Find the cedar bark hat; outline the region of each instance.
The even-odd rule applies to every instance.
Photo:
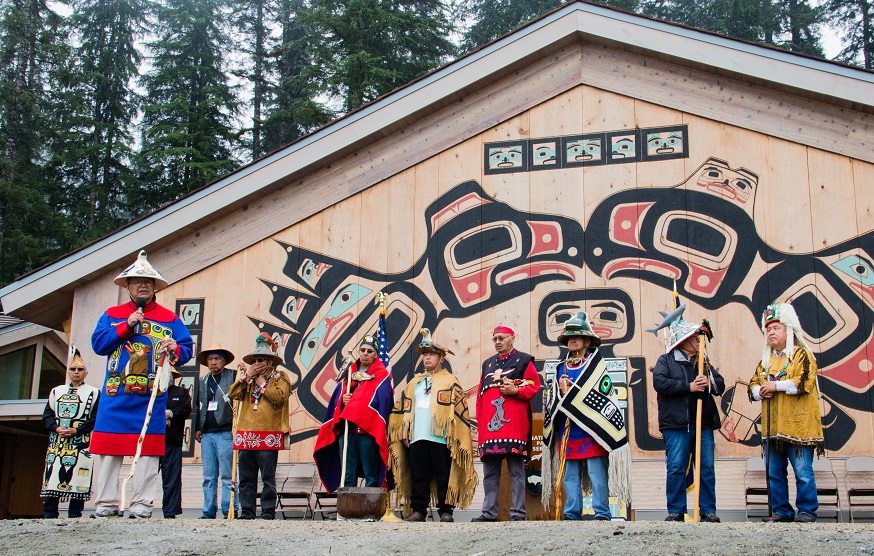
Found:
[[[115,278],[114,283],[120,287],[126,287],[127,279],[136,277],[141,278],[150,278],[154,280],[155,284],[155,291],[163,289],[169,285],[165,278],[147,261],[147,253],[143,250],[141,250],[136,261],[125,269]]]
[[[573,337],[586,337],[592,339],[588,347],[597,347],[601,345],[601,339],[593,331],[586,312],[578,312],[577,316],[569,318],[566,322],[563,333],[558,337],[558,341],[564,346],[567,347],[569,339]]]
[[[273,339],[262,333],[256,338],[256,348],[251,352],[243,357],[243,361],[248,364],[252,364],[257,357],[271,357],[275,366],[283,363],[283,359],[277,355],[278,346],[273,340]]]
[[[433,341],[430,330],[426,328],[421,328],[420,333],[422,334],[423,338],[419,345],[416,347],[416,351],[421,354],[430,353],[435,353],[445,358],[447,353],[453,355],[455,354],[450,350]]]
[[[68,360],[67,369],[74,368],[82,368],[87,370],[86,366],[79,350],[75,345],[71,345],[68,356]]]
[[[206,349],[198,353],[195,360],[201,365],[208,366],[207,360],[210,355],[215,354],[222,356],[225,360],[225,365],[229,365],[235,358],[234,354],[229,351],[229,350],[222,348],[221,344],[213,343]]]

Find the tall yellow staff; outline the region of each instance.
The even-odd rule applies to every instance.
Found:
[[[238,457],[239,451],[232,448],[232,463],[231,484],[230,501],[228,513],[228,519],[231,520],[235,519],[235,498]],[[232,406],[232,443],[236,436],[238,421],[242,400],[235,400]],[[240,362],[237,369],[238,373],[237,379],[240,378],[239,373],[245,373],[246,368],[243,362]]]
[[[694,509],[693,522],[700,522],[700,476],[701,474],[700,467],[702,424],[701,424],[703,408],[703,396],[697,400],[696,409],[695,453],[694,482],[695,487],[694,500]],[[704,319],[698,333],[699,335],[699,350],[697,364],[698,376],[703,376],[705,373],[705,363],[706,353],[705,346],[708,339],[712,338],[712,331],[708,320]]]
[[[566,457],[567,445],[569,437],[570,427],[570,420],[566,418],[560,446],[561,451],[559,457],[559,469],[556,477],[555,498],[555,520],[561,520],[564,502],[563,495],[563,480],[566,464]]]

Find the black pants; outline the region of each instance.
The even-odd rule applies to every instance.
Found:
[[[165,455],[160,458],[159,463],[159,469],[161,473],[163,490],[162,511],[165,518],[173,518],[177,515],[182,515],[181,498],[182,456],[182,446],[168,445],[165,445]]]
[[[255,519],[256,497],[259,470],[261,474],[262,486],[261,502],[262,512],[262,518],[271,519],[275,516],[276,500],[277,500],[275,478],[278,456],[278,450],[240,450],[238,455],[239,471],[239,483],[238,490],[240,499],[241,519]]]
[[[416,512],[426,513],[431,499],[431,491],[430,487],[432,479],[436,482],[437,492],[437,509],[440,514],[448,513],[452,515],[454,507],[445,503],[449,480],[451,461],[450,452],[446,444],[424,440],[420,440],[410,444],[409,453],[410,469],[412,482],[411,509]]]
[[[44,518],[59,518],[59,497],[47,497],[43,499],[44,511]],[[80,499],[71,499],[69,503],[68,517],[73,518],[78,518],[82,516],[85,501]]]

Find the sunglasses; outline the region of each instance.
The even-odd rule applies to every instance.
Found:
[[[365,348],[364,348],[359,349],[360,353],[371,354],[376,352],[373,349]]]
[[[70,373],[71,372],[84,372],[85,370],[85,368],[76,367],[73,367],[69,368]]]

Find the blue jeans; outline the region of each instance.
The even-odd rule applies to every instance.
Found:
[[[668,429],[661,431],[666,445],[666,487],[667,509],[669,514],[687,514],[687,496],[685,482],[686,472],[690,457],[693,452],[695,432],[693,427],[691,430],[679,429]],[[701,490],[699,499],[700,509],[700,514],[716,513],[715,477],[714,462],[714,441],[713,430],[708,428],[702,428],[701,435],[701,451],[700,472]]]
[[[582,516],[582,510],[583,496],[581,486],[583,463],[585,462],[592,487],[592,508],[596,516],[603,517],[610,519],[608,476],[609,456],[599,456],[583,460],[571,459],[566,460],[565,473],[563,479],[563,485],[566,497],[563,509],[563,518],[574,520],[580,520]]]
[[[203,465],[203,489],[204,499],[202,511],[203,517],[215,519],[217,511],[217,483],[220,475],[222,487],[221,504],[221,510],[224,516],[227,517],[230,501],[233,454],[232,445],[232,434],[229,430],[225,432],[214,432],[202,434],[201,443],[201,453]],[[236,499],[235,506],[238,514],[240,500]]]
[[[773,512],[784,517],[793,517],[795,513],[788,499],[788,463],[791,463],[796,479],[796,504],[799,514],[807,514],[817,519],[818,500],[814,472],[812,466],[814,446],[804,446],[782,443],[780,449],[775,446],[772,451],[768,441],[764,444],[766,461],[769,466],[769,485],[771,492],[771,500]]]
[[[357,486],[357,478],[362,476],[365,480],[365,487],[382,487],[379,483],[379,472],[382,461],[376,441],[373,437],[365,433],[357,433],[351,428],[355,426],[350,424],[346,471],[346,475],[342,486],[351,487]],[[339,440],[340,457],[342,462],[345,436],[341,436]]]

